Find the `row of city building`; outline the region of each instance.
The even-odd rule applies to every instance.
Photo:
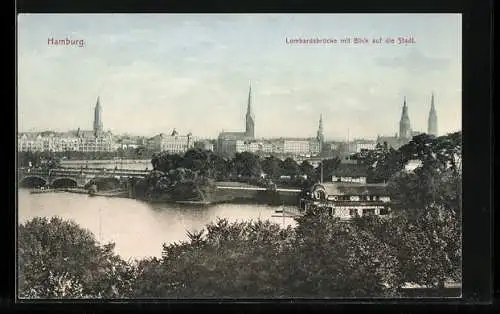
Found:
[[[103,129],[101,101],[98,97],[94,112],[93,130],[80,130],[61,133],[50,132],[34,133],[24,133],[18,135],[18,151],[47,151],[60,152],[69,151],[92,152],[111,152],[123,148],[136,148],[140,146],[152,152],[158,152],[165,151],[173,153],[182,153],[194,147],[217,151],[226,154],[231,154],[245,152],[279,155],[289,155],[301,157],[312,157],[334,151],[350,154],[366,149],[374,149],[377,143],[386,143],[390,146],[397,148],[409,142],[411,138],[421,132],[412,131],[405,97],[404,99],[399,132],[392,136],[378,136],[377,141],[363,140],[356,140],[344,142],[325,141],[322,116],[320,115],[318,130],[315,137],[299,138],[288,138],[260,139],[255,137],[255,119],[252,109],[252,90],[250,85],[248,96],[247,109],[245,120],[245,130],[240,132],[221,132],[216,140],[205,140],[191,134],[180,135],[175,129],[169,134],[160,134],[150,138],[120,139]],[[437,116],[434,103],[434,96],[432,93],[428,125],[428,134],[437,135]]]

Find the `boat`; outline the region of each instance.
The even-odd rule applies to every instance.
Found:
[[[274,213],[277,215],[273,215],[270,217],[285,218],[294,218],[300,215],[302,215],[301,214],[298,208],[297,208],[296,212],[294,212],[290,210],[285,209],[284,205],[283,205],[279,208],[281,209],[276,209]]]

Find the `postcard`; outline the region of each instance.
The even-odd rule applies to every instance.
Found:
[[[462,19],[460,14],[19,14],[17,22],[17,157],[18,226],[17,295],[19,299],[89,299],[360,298],[461,297],[462,277],[462,89]]]

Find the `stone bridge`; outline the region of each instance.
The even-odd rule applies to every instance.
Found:
[[[66,187],[83,187],[92,181],[101,182],[113,182],[118,184],[130,178],[143,178],[150,172],[146,170],[105,169],[85,168],[60,168],[45,170],[30,168],[22,168],[18,170],[18,183],[21,185],[29,185],[34,187],[39,186]]]

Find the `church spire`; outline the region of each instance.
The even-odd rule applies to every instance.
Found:
[[[320,114],[319,123],[317,133],[317,139],[319,143],[320,153],[322,152],[322,148],[324,140],[323,122],[322,114]]]
[[[399,136],[401,140],[405,140],[406,141],[411,139],[412,135],[411,126],[409,117],[408,112],[408,108],[406,100],[406,96],[404,96],[404,100],[401,118],[400,123],[400,129]]]
[[[94,112],[94,122],[93,126],[94,134],[97,138],[101,134],[103,130],[102,115],[102,110],[100,102],[100,96],[98,96],[95,107]]]
[[[437,115],[435,107],[434,98],[434,92],[432,92],[431,97],[431,107],[429,112],[428,123],[428,132],[426,132],[430,135],[437,136]]]
[[[246,137],[253,138],[255,137],[254,130],[255,124],[254,117],[251,104],[252,102],[252,94],[251,81],[249,84],[249,89],[247,105],[246,122],[246,129],[245,133]]]
[[[251,100],[252,100],[251,97],[251,92],[252,88],[251,86],[251,82],[249,82],[249,89],[247,105],[247,115],[252,115]]]
[[[320,114],[318,129],[317,133],[318,139],[319,140],[322,142],[324,137],[323,130],[323,121],[322,114]]]

